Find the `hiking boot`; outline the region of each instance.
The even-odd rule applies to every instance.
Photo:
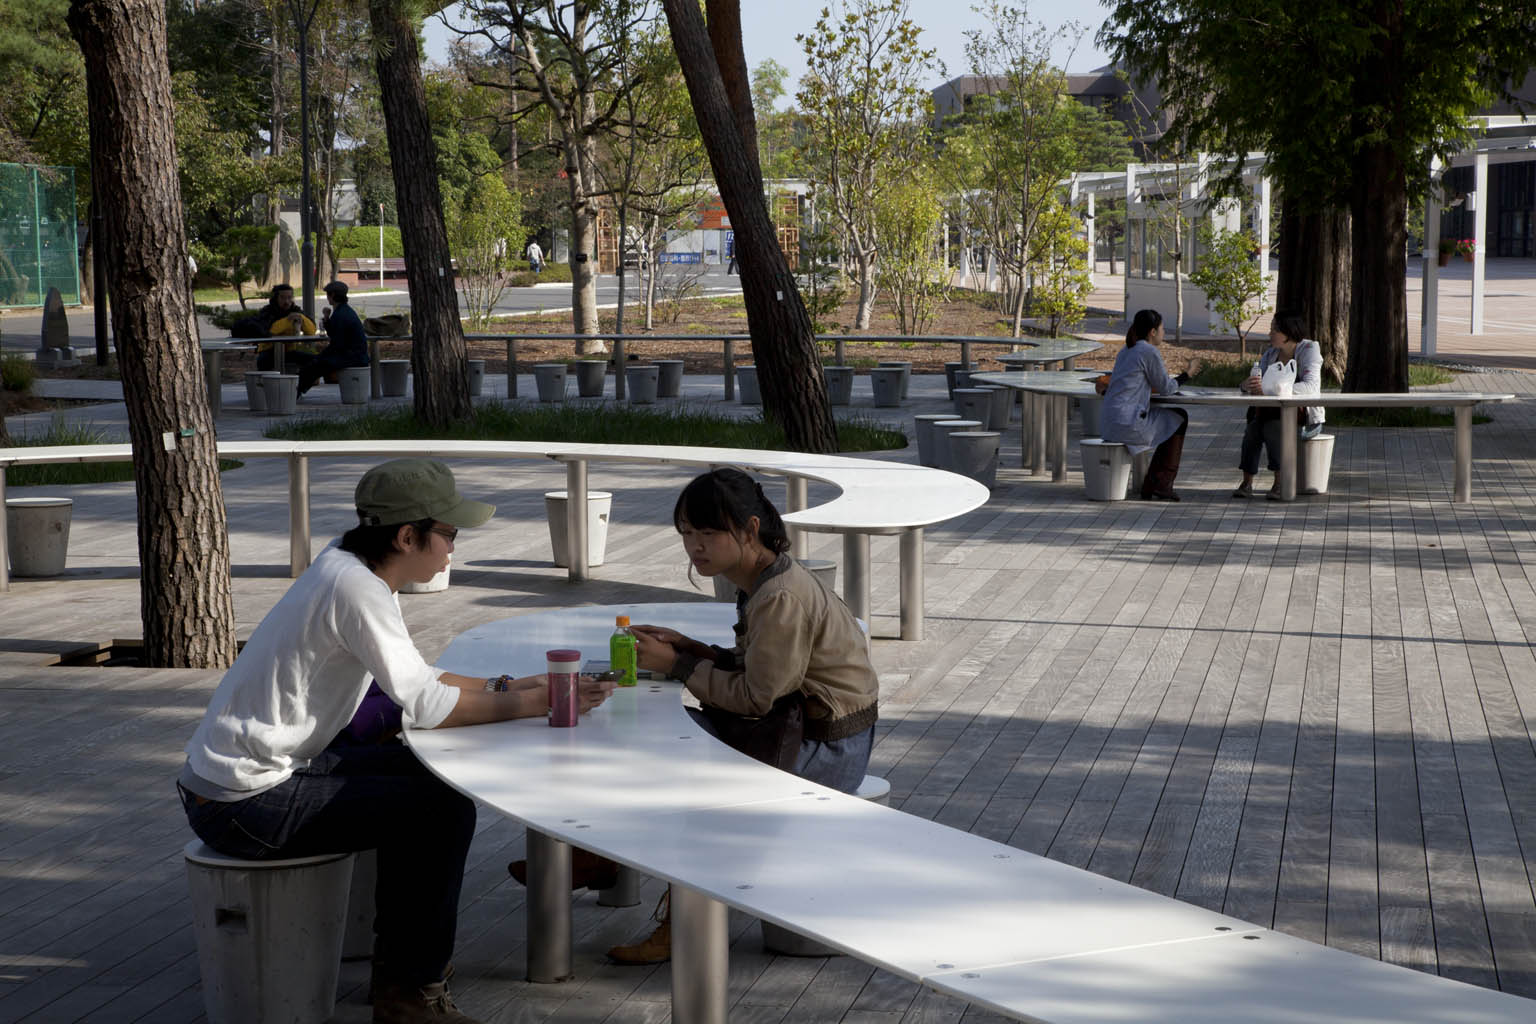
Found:
[[[1254,492],[1251,483],[1241,483],[1232,493],[1232,498],[1243,499],[1250,499],[1254,496]]]
[[[579,848],[573,848],[571,859],[571,887],[573,891],[584,888],[599,890],[611,888],[617,884],[619,867],[617,863],[602,856]],[[520,884],[527,886],[527,860],[519,860],[508,863],[508,871],[512,878]]]
[[[460,1012],[451,998],[446,981],[440,981],[417,988],[397,982],[380,980],[375,983],[373,995],[373,1024],[480,1024],[480,1022]]]
[[[638,943],[615,946],[609,949],[607,955],[617,963],[627,965],[651,965],[664,963],[670,960],[670,915],[656,927],[651,934]]]

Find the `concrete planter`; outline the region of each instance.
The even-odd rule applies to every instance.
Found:
[[[909,397],[909,391],[912,365],[910,361],[892,360],[888,361],[880,361],[877,365],[881,368],[899,368],[902,372],[900,398],[904,400]]]
[[[850,405],[851,397],[854,369],[850,366],[824,366],[824,377],[830,405]]]
[[[369,367],[349,367],[338,370],[338,383],[340,391],[341,403],[349,405],[362,405],[368,402],[371,389],[371,371]]]
[[[603,564],[612,502],[612,492],[588,491],[587,507],[588,511],[588,566],[599,566]],[[546,511],[551,539],[553,562],[558,567],[568,567],[570,562],[567,520],[568,492],[561,490],[545,493]]]
[[[951,433],[959,431],[980,431],[984,425],[981,420],[958,418],[936,421],[932,425],[933,455],[936,468],[957,471],[952,461],[948,439]]]
[[[262,383],[268,415],[293,415],[296,411],[298,379],[297,375],[276,374],[263,379]]]
[[[902,386],[905,375],[900,367],[878,367],[870,371],[874,403],[878,407],[900,407],[902,398]]]
[[[482,359],[468,359],[466,364],[468,388],[470,397],[475,398],[481,397],[483,389],[486,366],[486,361]]]
[[[739,400],[742,405],[761,405],[761,398],[756,375],[756,368],[753,364],[735,367],[736,380]]]
[[[46,577],[59,575],[64,571],[72,512],[72,498],[29,497],[5,499],[7,542],[11,574],[18,577]]]
[[[563,402],[566,396],[567,363],[542,363],[534,365],[534,369],[538,401],[544,403]]]
[[[970,431],[950,431],[947,436],[951,470],[980,482],[990,489],[995,485],[1000,432],[987,430]]]
[[[684,367],[684,360],[656,360],[653,365],[658,368],[659,374],[657,396],[661,398],[675,398],[680,396]]]
[[[605,360],[585,359],[573,363],[577,384],[578,396],[583,397],[601,397],[604,392],[607,364]]]
[[[625,378],[629,403],[634,404],[653,404],[658,396],[660,371],[658,366],[651,364],[628,365],[625,369]]]
[[[409,360],[380,360],[381,394],[386,397],[400,397],[405,395],[407,391],[410,367]]]
[[[244,376],[248,403],[248,411],[255,413],[266,413],[265,393],[261,383],[263,379],[270,376],[278,376],[277,371],[247,371]]]

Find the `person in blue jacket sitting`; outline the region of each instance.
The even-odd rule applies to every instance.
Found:
[[[370,363],[367,338],[361,320],[349,304],[347,283],[333,280],[324,287],[329,306],[322,324],[329,341],[326,347],[299,370],[298,394],[304,394],[319,380],[347,367],[367,367]]]

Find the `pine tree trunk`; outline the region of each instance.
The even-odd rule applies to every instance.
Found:
[[[468,388],[466,348],[461,325],[437,173],[438,163],[426,106],[415,27],[404,11],[403,0],[369,0],[369,13],[378,53],[376,63],[394,183],[411,306],[414,412],[423,423],[440,427],[470,419],[473,414]]]
[[[1355,185],[1351,204],[1353,265],[1349,325],[1349,352],[1342,390],[1349,392],[1405,392],[1409,389],[1406,302],[1406,179],[1403,166],[1386,143],[1366,147],[1355,160]]]
[[[735,232],[739,269],[765,414],[782,426],[791,449],[808,452],[836,452],[838,442],[811,324],[764,202],[760,170],[749,157],[742,129],[734,117],[708,33],[695,0],[663,0],[670,29],[713,171]],[[728,65],[740,59],[740,34],[726,42]]]
[[[1351,265],[1351,218],[1347,209],[1329,209],[1314,213],[1303,212],[1289,201],[1282,203],[1276,309],[1298,311],[1322,351],[1325,376],[1335,382],[1342,381],[1348,361]]]
[[[111,312],[129,424],[136,487],[141,606],[147,666],[220,668],[231,664],[235,654],[228,532],[186,264],[187,243],[177,173],[164,3],[153,0],[73,0],[67,21],[84,57],[89,114],[92,182],[105,207],[105,234],[115,240],[106,253],[107,277],[113,297]]]

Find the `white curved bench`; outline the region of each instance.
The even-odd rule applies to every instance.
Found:
[[[236,458],[287,458],[289,463],[290,573],[297,577],[311,562],[308,459],[316,458],[386,458],[408,456],[478,459],[549,459],[566,464],[570,578],[579,581],[588,577],[586,500],[589,463],[602,462],[700,466],[733,465],[761,474],[783,477],[786,481],[785,522],[790,527],[797,557],[807,554],[801,531],[837,533],[843,535],[844,563],[843,598],[857,617],[868,621],[870,606],[870,535],[893,535],[900,537],[900,615],[902,640],[921,640],[923,631],[923,528],[960,516],[986,503],[990,491],[972,479],[942,470],[890,461],[778,451],[677,446],[495,441],[420,441],[383,439],[366,441],[259,441],[219,442],[219,455]],[[4,471],[10,465],[131,460],[131,448],[125,444],[0,449],[0,508],[4,498]],[[831,484],[841,492],[829,502],[807,508],[807,481]],[[10,586],[4,560],[0,558],[0,592]],[[4,550],[4,524],[0,516],[0,551]]]
[[[751,760],[710,738],[680,709],[678,684],[641,682],[566,730],[528,719],[467,728],[407,731],[407,740],[429,768],[454,787],[529,826],[528,949],[531,980],[556,980],[572,973],[568,844],[577,844],[671,883],[673,926],[673,1022],[719,1024],[727,1018],[727,905],[792,930],[904,977],[1015,1019],[1060,1024],[1112,1021],[1169,1024],[1395,1021],[1419,1024],[1512,1024],[1536,1019],[1536,1003],[1306,942],[799,779]],[[674,626],[699,639],[728,643],[735,610],[715,602],[589,607],[531,614],[477,626],[453,640],[436,664],[469,675],[540,671],[549,646],[604,651],[615,610]]]

